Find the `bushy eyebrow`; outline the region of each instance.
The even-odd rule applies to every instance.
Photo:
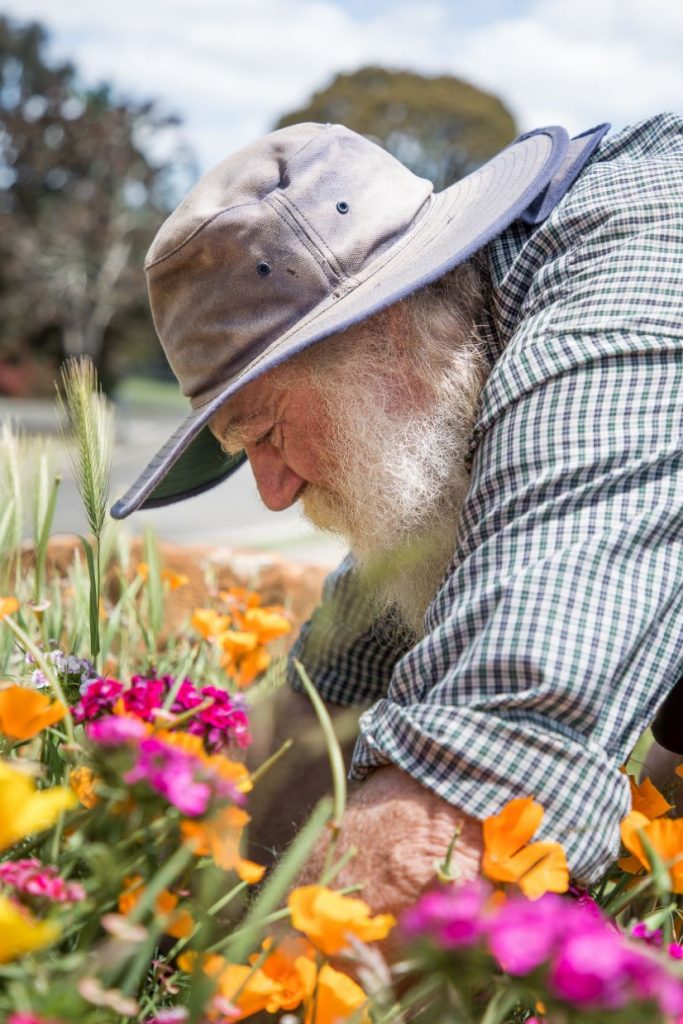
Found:
[[[270,423],[268,416],[262,412],[236,417],[230,420],[223,426],[220,432],[221,444],[232,453],[237,453],[262,433],[267,431],[266,424]]]

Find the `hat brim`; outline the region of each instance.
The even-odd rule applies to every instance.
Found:
[[[339,333],[432,282],[474,254],[520,216],[551,181],[566,154],[569,140],[565,129],[553,126],[524,135],[473,173],[431,198],[414,225],[399,241],[315,307],[291,329],[274,341],[236,375],[220,385],[204,404],[185,419],[120,500],[112,506],[111,515],[120,520],[139,509],[160,507],[200,494],[228,478],[245,460],[244,454],[227,455],[206,426],[217,410],[246,384],[315,343]]]

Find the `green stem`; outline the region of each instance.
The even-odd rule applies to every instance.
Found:
[[[293,744],[292,739],[286,739],[279,749],[250,774],[250,779],[252,784],[256,784],[289,750]]]
[[[301,662],[295,659],[294,664],[304,687],[318,718],[326,744],[333,781],[334,807],[332,826],[336,831],[340,829],[345,808],[347,791],[346,782],[346,772],[342,752],[332,722],[323,702],[316,690]]]

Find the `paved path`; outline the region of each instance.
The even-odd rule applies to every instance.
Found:
[[[315,533],[294,508],[278,513],[269,512],[260,502],[248,465],[239,470],[231,480],[199,496],[166,508],[136,513],[125,522],[131,533],[140,533],[151,524],[160,538],[179,543],[201,543],[274,549],[296,559],[332,565],[339,561],[344,549],[331,539]],[[166,440],[182,417],[182,412],[155,411],[151,413],[130,407],[119,407],[117,419],[117,434],[111,492],[113,498],[120,496],[138,473]],[[57,422],[54,406],[48,402],[0,399],[0,419],[9,417],[27,433],[56,434]],[[63,476],[53,532],[72,532],[85,530],[85,522],[66,454],[58,442],[56,446]]]

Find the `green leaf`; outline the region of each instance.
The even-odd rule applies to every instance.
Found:
[[[660,856],[645,833],[644,829],[638,829],[638,835],[650,865],[650,874],[655,889],[658,895],[662,896],[670,894],[672,890],[672,883],[670,873],[664,861]]]
[[[154,532],[149,528],[145,531],[144,540],[144,550],[145,560],[148,566],[147,588],[149,615],[149,625],[155,639],[160,632],[163,624],[164,606],[164,596],[161,575],[161,568],[158,544]]]

